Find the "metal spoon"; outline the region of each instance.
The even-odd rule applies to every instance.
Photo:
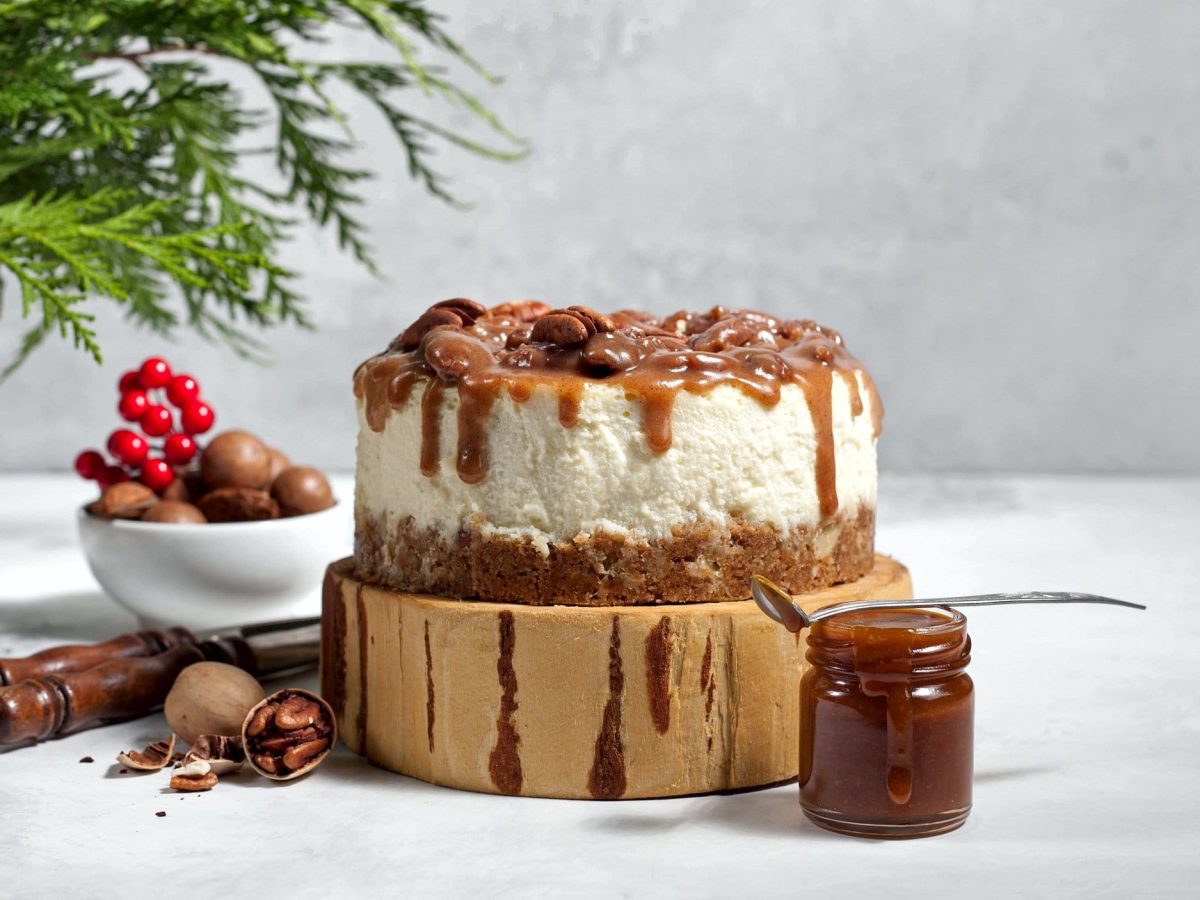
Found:
[[[831,605],[809,613],[796,604],[790,594],[769,580],[754,574],[750,579],[753,598],[764,613],[791,632],[797,632],[817,621],[844,613],[868,609],[902,609],[1035,603],[1090,603],[1114,605],[1145,610],[1145,605],[1086,593],[1068,592],[1041,592],[1005,593],[905,600],[855,600]]]

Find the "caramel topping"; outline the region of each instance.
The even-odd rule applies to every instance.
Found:
[[[809,320],[784,320],[756,311],[714,307],[706,312],[678,312],[663,319],[627,309],[609,316],[580,305],[555,310],[535,301],[511,302],[487,310],[470,300],[458,299],[433,305],[381,353],[362,364],[354,376],[355,394],[363,399],[368,427],[382,432],[388,415],[411,401],[415,382],[423,378],[421,471],[430,477],[438,472],[442,393],[452,387],[458,391],[457,474],[472,484],[487,476],[487,425],[492,406],[503,390],[518,402],[526,402],[541,385],[558,395],[558,418],[564,428],[576,425],[586,382],[607,383],[623,389],[628,397],[641,401],[643,427],[649,447],[661,455],[672,445],[672,412],[678,392],[705,393],[722,384],[733,385],[768,407],[777,404],[784,384],[794,384],[804,390],[817,435],[816,478],[822,515],[831,517],[838,509],[831,400],[834,376],[842,378],[850,390],[852,416],[859,417],[867,407],[862,393],[869,394],[874,433],[879,434],[883,410],[870,376],[844,347],[840,334]]]

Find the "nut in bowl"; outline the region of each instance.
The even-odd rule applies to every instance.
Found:
[[[182,524],[97,517],[82,507],[77,514],[81,541],[91,570],[106,592],[148,626],[181,625],[193,630],[319,614],[322,579],[327,562],[349,552],[351,528],[349,504],[338,504],[320,512],[287,518],[231,523]]]

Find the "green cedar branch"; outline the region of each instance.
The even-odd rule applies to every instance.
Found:
[[[90,303],[101,297],[120,303],[133,324],[167,335],[186,326],[249,357],[262,357],[266,348],[256,331],[285,323],[309,326],[294,274],[278,264],[279,249],[303,216],[332,229],[342,249],[374,271],[374,256],[357,213],[368,172],[345,162],[355,143],[348,120],[334,101],[336,85],[360,95],[380,112],[406,155],[410,175],[431,194],[451,204],[459,203],[431,160],[438,144],[447,144],[486,158],[510,162],[525,155],[527,147],[474,95],[451,80],[443,64],[424,62],[429,53],[492,82],[498,81],[443,29],[442,19],[419,0],[112,0],[12,0],[0,4],[0,301],[6,283],[18,291],[21,317],[33,320],[4,376],[55,332],[98,361],[102,359]],[[303,53],[339,28],[365,30],[394,49],[392,62],[312,62]],[[457,110],[491,141],[408,112],[398,100],[412,88]],[[221,59],[248,70],[267,91],[270,109],[251,109],[226,78],[229,68]],[[279,177],[277,183],[261,183],[244,175],[245,158],[267,152]]]

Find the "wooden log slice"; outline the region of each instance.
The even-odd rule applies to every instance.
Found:
[[[795,778],[798,770],[798,688],[803,666],[804,640],[770,621],[751,601],[604,608],[531,606],[460,601],[400,592],[356,581],[349,559],[332,564],[326,575],[322,624],[322,692],[337,713],[340,733],[349,748],[382,767],[437,784],[482,792],[562,798],[601,799],[665,797],[760,786]],[[807,610],[851,599],[912,597],[908,569],[886,556],[877,556],[874,569],[860,580],[808,595],[803,604]]]

